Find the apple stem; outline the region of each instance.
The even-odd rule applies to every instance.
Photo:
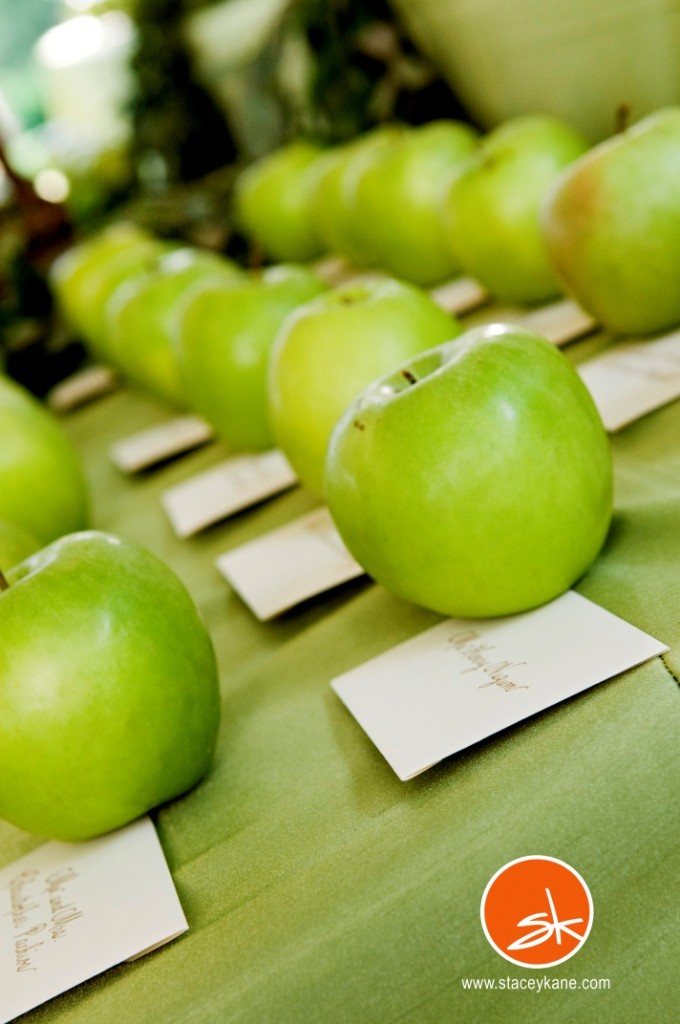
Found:
[[[4,591],[9,589],[9,584],[6,579],[1,569],[0,572],[0,591]]]
[[[412,372],[407,369],[403,369],[401,372],[403,377],[407,380],[409,384],[413,385],[417,383],[417,379]]]
[[[615,134],[619,134],[626,131],[630,124],[631,112],[631,106],[627,103],[621,103],[616,110],[616,117]]]

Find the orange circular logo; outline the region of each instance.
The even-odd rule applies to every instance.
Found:
[[[499,954],[512,963],[528,968],[543,968],[555,966],[567,960],[579,950],[587,939],[593,920],[593,901],[588,887],[578,872],[562,861],[546,856],[526,856],[510,862],[497,871],[486,886],[481,903],[481,923],[488,941]]]

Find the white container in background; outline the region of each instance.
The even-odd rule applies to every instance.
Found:
[[[625,104],[635,121],[659,107],[680,102],[680,0],[416,0],[391,0],[392,6],[415,44],[435,63],[469,111],[485,127],[491,127],[515,115],[538,111],[563,116],[595,142],[613,133],[617,125],[617,110]]]
[[[80,135],[100,146],[121,141],[129,132],[128,116],[124,110],[132,94],[132,80],[128,65],[134,44],[135,32],[132,20],[121,11],[111,11],[98,16],[86,14],[72,18],[48,30],[36,43],[35,56],[43,78],[44,101],[48,118],[61,123],[76,136]]]

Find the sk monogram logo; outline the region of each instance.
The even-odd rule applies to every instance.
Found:
[[[587,939],[593,920],[592,898],[586,883],[576,871],[564,862],[545,856],[531,856],[512,861],[497,871],[486,887],[481,904],[482,926],[489,942],[499,954],[512,963],[531,968],[547,968],[563,962],[575,954]]]

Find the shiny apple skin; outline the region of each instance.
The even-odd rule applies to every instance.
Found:
[[[474,330],[416,360],[368,388],[345,414],[332,435],[326,466],[326,495],[333,518],[349,550],[370,575],[400,597],[445,614],[464,617],[502,616],[541,605],[571,587],[587,570],[604,544],[612,513],[612,464],[609,440],[590,395],[566,357],[545,340],[529,333],[497,327]]]

